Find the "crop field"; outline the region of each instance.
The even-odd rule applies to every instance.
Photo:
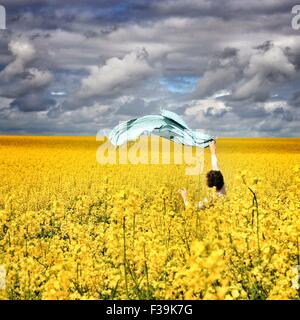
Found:
[[[1,136],[0,141],[0,266],[2,274],[0,281],[0,299],[299,299],[298,274],[300,267],[300,138],[261,138],[245,139],[224,138],[217,141],[217,150],[219,165],[224,177],[227,189],[227,196],[216,200],[212,206],[204,210],[197,210],[194,205],[185,208],[178,192],[178,188],[187,188],[191,203],[195,203],[213,192],[205,184],[205,174],[210,168],[209,150],[205,149],[204,171],[199,175],[186,175],[186,164],[101,164],[95,159],[100,143],[93,137],[23,137]]]

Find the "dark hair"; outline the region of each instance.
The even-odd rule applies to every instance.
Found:
[[[217,191],[221,190],[224,185],[224,179],[222,174],[221,171],[213,170],[212,170],[208,172],[206,176],[207,180],[207,184],[210,188],[215,186],[217,190]]]

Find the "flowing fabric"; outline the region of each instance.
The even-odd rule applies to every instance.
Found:
[[[153,134],[170,140],[183,145],[206,148],[213,139],[214,141],[214,137],[208,134],[190,129],[187,125],[176,113],[166,110],[161,110],[159,115],[148,115],[130,120],[122,123],[113,128],[109,135],[109,139],[113,145],[118,146],[123,145],[123,144],[136,139],[143,134]]]

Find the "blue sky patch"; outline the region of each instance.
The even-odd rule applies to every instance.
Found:
[[[168,91],[172,93],[179,93],[183,94],[190,93],[196,89],[197,82],[199,78],[194,76],[175,76],[177,77],[173,77],[163,78],[159,81],[161,86]]]

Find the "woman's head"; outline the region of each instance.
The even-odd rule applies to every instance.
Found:
[[[207,183],[208,187],[213,188],[211,187],[216,187],[217,192],[218,191],[221,190],[224,185],[224,179],[222,174],[221,171],[213,170],[212,170],[208,172],[206,176],[207,180]]]

